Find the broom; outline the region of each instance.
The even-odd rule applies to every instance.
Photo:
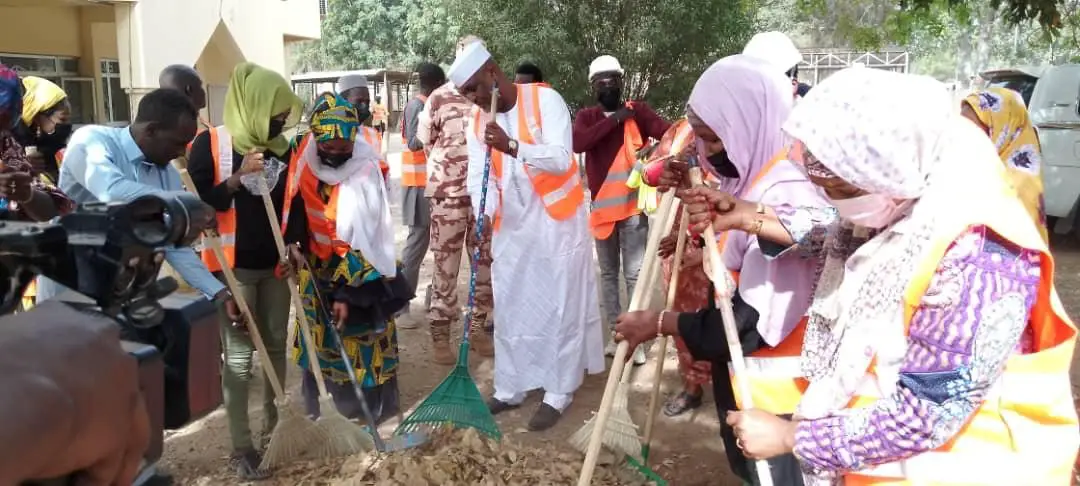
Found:
[[[229,289],[248,325],[247,330],[262,362],[263,367],[272,387],[281,415],[271,435],[271,439],[264,456],[262,467],[269,468],[286,463],[298,457],[312,444],[326,439],[325,432],[308,420],[289,405],[281,380],[278,376],[263,341],[256,323],[232,268],[228,265],[219,234],[215,228],[205,230],[205,240],[220,264]],[[196,187],[187,171],[187,158],[174,159],[174,165],[178,170],[184,184],[191,193],[198,195]]]
[[[319,450],[324,457],[334,457],[350,455],[373,446],[373,438],[360,426],[350,421],[338,411],[331,397],[327,391],[310,330],[310,324],[307,319],[295,274],[289,273],[287,279],[294,313],[299,323],[308,359],[309,369],[313,374],[319,393],[320,418],[316,423],[321,432],[324,446]],[[265,209],[281,261],[287,261],[288,256],[281,229],[266,181],[261,176],[256,178],[257,188]],[[269,453],[275,447],[272,439],[263,463],[266,468],[280,460],[284,456],[273,456]],[[286,345],[292,345],[290,340]],[[297,172],[302,168],[296,167]]]
[[[577,486],[589,486],[598,460],[601,445],[608,442],[604,437],[609,435],[607,424],[618,397],[618,385],[627,367],[625,361],[629,346],[626,341],[621,341],[617,347],[603,396],[597,413],[575,435],[582,434],[590,438],[584,447],[585,459]],[[640,276],[629,305],[629,310],[634,311],[647,308],[649,296],[654,281],[656,262],[655,256],[665,228],[669,227],[675,209],[674,200],[674,191],[668,191],[664,195],[660,204],[658,220],[655,225],[651,225],[645,252],[645,259],[642,270],[644,277]],[[630,457],[640,452],[640,442],[636,442],[637,447],[631,451]],[[620,408],[625,408],[626,395],[622,395]]]
[[[661,380],[666,359],[666,352],[670,337],[664,335],[661,339],[659,356],[655,365],[653,390],[650,398],[648,415],[646,421],[644,443],[641,448],[642,465],[647,466],[651,450],[651,443],[655,421],[658,409]],[[686,241],[686,235],[688,228],[688,212],[684,205],[681,212],[681,219],[678,229],[678,233],[667,297],[666,309],[670,311],[673,307],[676,294]]]
[[[470,323],[475,310],[476,276],[479,262],[481,245],[477,245],[471,264],[468,306],[463,337],[455,367],[447,377],[417,408],[407,419],[400,424],[395,433],[402,434],[418,431],[422,425],[437,426],[449,424],[457,428],[467,427],[473,428],[494,439],[501,439],[501,433],[495,420],[471,376],[468,366]],[[491,166],[491,147],[488,145],[483,175],[479,213],[476,229],[478,240],[483,238],[485,206]],[[493,121],[497,112],[498,86],[492,88],[490,111]]]
[[[710,223],[703,233],[712,274],[710,278],[717,290],[718,297],[717,304],[720,309],[726,338],[729,348],[734,377],[740,388],[739,393],[742,399],[743,409],[753,409],[753,401],[748,379],[749,375],[747,371],[733,312],[732,299],[734,284],[722,261],[714,231]],[[756,460],[755,468],[759,486],[773,486],[772,478],[767,460]],[[701,169],[692,157],[689,172],[692,185],[696,187],[704,184]]]

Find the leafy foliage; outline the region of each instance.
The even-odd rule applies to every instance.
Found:
[[[541,67],[547,80],[560,91],[572,107],[591,103],[586,71],[591,60],[602,53],[617,56],[628,74],[628,96],[647,99],[656,109],[670,116],[679,116],[694,81],[707,66],[724,55],[739,52],[755,29],[760,2],[745,0],[330,0],[323,26],[323,39],[300,48],[296,66],[300,70],[351,69],[382,67],[410,69],[421,60],[451,64],[456,42],[463,34],[479,35],[509,74],[519,62],[530,61]]]

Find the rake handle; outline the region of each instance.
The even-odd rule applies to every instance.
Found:
[[[720,297],[717,302],[721,315],[726,339],[728,344],[734,376],[738,384],[744,410],[754,408],[744,356],[733,312],[732,296],[734,291],[734,285],[722,261],[714,230],[710,224],[704,231],[704,236],[706,247],[706,256],[709,260],[712,273],[712,280]],[[764,460],[757,460],[755,463],[759,486],[772,486],[773,484],[768,462]],[[692,185],[699,186],[703,184],[703,177],[700,167],[690,167],[689,173]]]
[[[378,431],[377,422],[368,404],[360,382],[357,377],[351,358],[349,357],[341,335],[337,330],[333,322],[329,322],[332,318],[324,307],[323,311],[328,321],[326,328],[337,342],[339,354],[340,354],[351,382],[357,399],[360,403],[362,411],[372,430],[372,437],[378,451],[386,451],[386,445]],[[325,304],[325,302],[320,299],[320,303]]]
[[[654,366],[654,381],[645,428],[644,441],[645,450],[649,450],[651,442],[656,416],[658,410],[661,380],[666,359],[666,350],[670,338],[666,335],[661,338],[661,346],[659,358]],[[688,228],[688,210],[683,205],[678,230],[677,241],[672,265],[672,270],[667,295],[666,310],[671,310],[674,306],[685,247]],[[642,457],[644,464],[648,464],[649,457]]]
[[[595,421],[586,452],[585,460],[578,481],[578,486],[589,486],[598,461],[606,425],[614,404],[615,391],[624,374],[628,376],[632,368],[626,362],[629,346],[628,342],[623,341],[618,344]],[[656,255],[663,232],[661,228],[667,227],[674,212],[674,191],[667,191],[661,200],[658,224],[650,227],[645,253],[645,259],[629,305],[629,311],[635,311],[647,307],[648,293],[651,289],[656,263]],[[640,278],[643,273],[644,278]]]
[[[476,230],[477,244],[470,262],[470,272],[468,302],[467,312],[464,324],[463,339],[459,361],[462,354],[467,352],[471,334],[471,324],[475,311],[476,281],[481,253],[488,186],[492,162],[492,148],[488,145],[485,152],[485,161],[481,187],[481,196],[478,211],[478,217],[476,223]],[[491,90],[490,113],[494,122],[497,112],[497,105],[499,97],[499,89],[496,84]]]
[[[270,379],[271,386],[276,396],[282,399],[285,395],[283,386],[266,348],[253,315],[241,289],[240,284],[233,270],[228,264],[218,231],[213,228],[204,231],[205,240],[211,248],[221,267],[227,285],[241,313],[248,323],[247,330],[263,363],[264,371]],[[197,189],[188,172],[186,159],[178,158],[173,161],[188,192],[198,196]]]

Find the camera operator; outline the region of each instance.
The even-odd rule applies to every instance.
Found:
[[[115,128],[102,126],[88,126],[75,131],[68,145],[59,179],[60,188],[77,203],[98,202],[125,202],[140,196],[184,189],[178,171],[170,165],[171,160],[183,156],[189,141],[196,135],[198,112],[184,94],[170,89],[157,89],[145,95],[138,105],[138,113],[130,127]],[[167,247],[166,260],[189,284],[220,305],[239,328],[244,321],[232,296],[221,282],[214,277],[190,247]],[[59,285],[42,277],[39,292],[39,302],[60,293]]]
[[[108,319],[79,312],[59,302],[47,302],[37,307],[34,312],[4,316],[0,323],[0,415],[0,484],[9,485],[32,479],[63,476],[79,470],[75,484],[103,485],[132,484],[150,440],[149,418],[138,386],[136,360],[121,348],[118,325]]]

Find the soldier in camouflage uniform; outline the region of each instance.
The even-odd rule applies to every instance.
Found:
[[[430,200],[430,248],[433,254],[435,267],[432,283],[432,296],[427,315],[434,344],[434,362],[446,365],[455,364],[456,358],[449,341],[451,325],[459,321],[461,315],[457,285],[463,247],[467,247],[471,259],[479,243],[481,249],[476,282],[476,308],[470,325],[472,350],[483,356],[490,357],[494,355],[492,336],[484,331],[484,325],[493,308],[491,277],[490,227],[486,228],[482,241],[478,242],[475,232],[475,218],[466,185],[468,158],[465,134],[468,116],[472,108],[465,98],[458,94],[451,83],[446,83],[431,93],[421,114],[417,134],[428,153],[428,178],[425,195]]]

